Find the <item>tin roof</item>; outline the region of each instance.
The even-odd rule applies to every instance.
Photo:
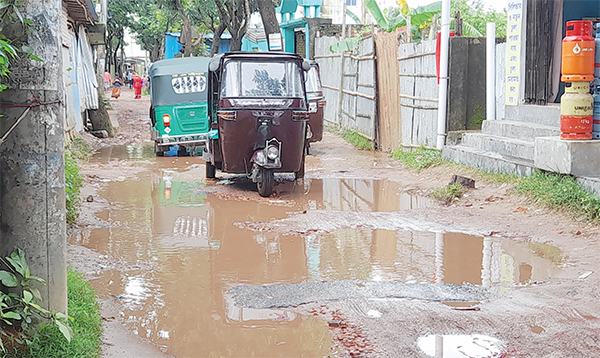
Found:
[[[255,43],[258,43],[262,41],[266,41],[267,39],[264,29],[265,28],[249,28],[246,33],[244,37],[251,41]]]
[[[78,22],[82,22],[93,23],[98,22],[99,18],[95,10],[92,0],[63,0],[64,5],[65,4],[69,17]]]

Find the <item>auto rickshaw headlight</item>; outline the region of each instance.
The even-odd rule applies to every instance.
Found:
[[[164,114],[166,115],[163,115],[162,120],[163,118],[163,122],[165,127],[169,127],[170,125],[170,116],[168,114]]]
[[[276,146],[269,146],[267,149],[267,156],[269,160],[274,160],[279,157],[279,148]]]

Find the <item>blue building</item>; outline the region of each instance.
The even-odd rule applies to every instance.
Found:
[[[219,53],[225,53],[230,51],[231,41],[231,34],[227,33],[223,33],[221,36],[221,40],[219,46]],[[205,44],[207,47],[207,51],[210,53],[212,46],[214,35],[215,34],[207,34],[203,36],[205,40]]]
[[[242,46],[241,51],[268,51],[268,44],[264,29],[262,28],[249,28],[246,33],[242,41]]]
[[[183,47],[179,42],[180,34],[179,32],[166,32],[165,35],[165,59],[175,58],[175,54],[178,54]]]
[[[283,40],[283,48],[285,52],[297,53],[296,44],[296,38],[295,33],[297,30],[304,31],[305,49],[304,58],[310,58],[314,53],[314,39],[316,35],[316,27],[323,23],[331,23],[331,19],[320,19],[323,0],[282,0],[281,4],[275,9],[281,16],[280,26]],[[298,6],[303,6],[303,17],[299,18],[295,17]]]

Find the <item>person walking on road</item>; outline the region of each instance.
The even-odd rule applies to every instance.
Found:
[[[118,74],[116,75],[112,82],[113,86],[111,97],[117,99],[120,97],[121,91],[122,81]]]
[[[135,72],[133,72],[132,77],[133,82],[133,86],[135,93],[135,99],[141,99],[142,81],[143,81],[141,77]]]
[[[130,90],[132,87],[132,71],[128,71],[127,76],[127,85],[128,83]]]
[[[110,89],[112,80],[110,72],[106,71],[104,73],[104,91],[105,93]]]

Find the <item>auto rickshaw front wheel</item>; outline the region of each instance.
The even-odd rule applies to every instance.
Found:
[[[267,169],[260,167],[259,172],[257,183],[257,189],[260,196],[264,197],[268,197],[272,194],[274,186],[274,174],[273,170]]]

